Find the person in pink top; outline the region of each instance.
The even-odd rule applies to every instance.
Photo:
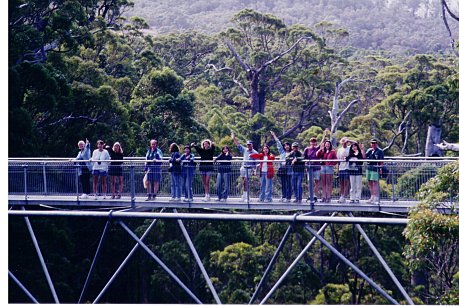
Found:
[[[272,180],[274,176],[274,168],[272,160],[275,160],[275,155],[271,154],[269,146],[264,145],[261,153],[256,153],[250,154],[250,158],[253,158],[261,160],[260,165],[260,173],[261,179],[260,181],[261,185],[259,199],[260,202],[272,202]]]
[[[320,148],[317,152],[317,157],[326,161],[322,162],[321,171],[322,195],[322,202],[326,203],[330,203],[331,199],[332,188],[332,184],[334,171],[334,167],[338,161],[332,161],[337,159],[336,153],[332,146],[331,142],[327,139],[325,142],[320,144]]]

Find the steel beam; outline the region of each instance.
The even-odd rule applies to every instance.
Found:
[[[55,302],[59,304],[59,300],[52,281],[48,270],[42,254],[35,235],[31,224],[29,219],[26,215],[24,218],[31,237],[41,264],[44,273],[52,294]],[[21,210],[24,210],[23,206]]]
[[[186,285],[174,274],[172,270],[167,267],[161,260],[161,259],[154,254],[135,234],[125,225],[123,221],[119,220],[117,222],[122,226],[131,237],[137,241],[140,245],[158,264],[177,282],[190,296],[194,301],[200,304],[202,304],[202,303]]]
[[[106,223],[103,230],[97,249],[92,262],[86,279],[81,293],[78,302],[78,304],[80,304],[86,292],[86,289],[90,281],[91,280],[95,265],[99,256],[101,248],[105,241],[105,239],[109,225],[110,225],[111,219],[108,219]]]
[[[77,217],[99,217],[106,218],[110,217],[117,218],[133,218],[156,219],[182,219],[203,220],[242,221],[273,222],[294,222],[322,223],[359,224],[378,224],[405,225],[409,222],[407,218],[382,218],[360,217],[340,217],[318,216],[273,215],[251,214],[229,214],[217,213],[213,214],[205,213],[168,213],[146,212],[121,212],[117,211],[113,212],[87,211],[28,211],[8,210],[8,216],[54,216]]]
[[[39,303],[35,298],[27,289],[14,275],[13,273],[8,270],[8,274],[24,292],[33,302],[37,304]]]
[[[102,290],[99,294],[94,301],[94,303],[97,303],[102,296],[111,284],[121,271],[138,248],[140,246],[139,243],[136,243],[129,253],[114,273]],[[139,240],[143,241],[144,239],[157,222],[159,220],[155,218],[149,226],[145,231]],[[165,210],[163,209],[162,208],[161,212]]]
[[[260,304],[264,304],[271,296],[274,292],[280,285],[287,276],[293,269],[297,264],[303,257],[309,249],[314,243],[317,239],[313,237],[303,250],[300,253],[279,279],[261,302]],[[320,229],[318,232],[319,236],[328,226],[326,222]]]
[[[373,252],[393,281],[402,294],[410,305],[414,305],[413,301],[412,300],[407,293],[399,281],[386,262],[372,242],[371,240],[363,229],[359,224],[355,224],[356,227],[370,247]],[[353,216],[350,212],[350,216],[352,217]]]
[[[187,242],[200,269],[213,296],[215,300],[218,304],[222,304],[220,299],[205,268],[189,235],[181,219],[178,219],[177,221]],[[177,213],[177,209],[174,209],[174,212]]]
[[[331,251],[339,258],[356,272],[364,279],[374,288],[390,302],[396,305],[400,304],[381,288],[362,271],[350,261],[335,248],[316,232],[308,225],[306,223],[304,226],[306,230],[310,232],[314,236],[321,241],[321,243],[325,246]]]

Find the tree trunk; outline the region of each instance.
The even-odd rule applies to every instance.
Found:
[[[425,151],[425,155],[426,157],[437,156],[443,156],[443,151],[441,151],[438,147],[433,144],[436,144],[441,143],[441,139],[442,129],[441,125],[439,126],[433,125],[429,125],[426,142]]]

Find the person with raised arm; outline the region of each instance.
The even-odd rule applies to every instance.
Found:
[[[191,147],[195,149],[200,156],[199,170],[202,180],[204,187],[205,194],[204,199],[206,202],[210,200],[210,179],[214,169],[213,166],[213,158],[215,151],[215,147],[213,143],[208,139],[206,139],[201,142],[201,147],[197,147],[195,143],[191,143]]]
[[[338,165],[338,174],[340,190],[340,197],[337,203],[346,203],[346,198],[349,194],[350,175],[349,172],[349,163],[346,158],[349,156],[351,141],[346,137],[342,137],[340,141],[341,147],[337,151],[337,159],[341,160]]]
[[[241,166],[240,171],[240,175],[242,179],[243,192],[242,199],[243,203],[248,201],[248,190],[247,185],[248,175],[256,171],[256,163],[250,162],[247,160],[255,160],[249,156],[251,154],[258,153],[253,147],[253,142],[249,140],[246,143],[247,147],[245,147],[240,144],[233,131],[231,131],[231,137],[234,143],[237,147],[239,151],[243,156],[244,161]]]
[[[89,161],[91,157],[91,153],[90,144],[89,140],[86,137],[86,142],[82,140],[79,141],[78,144],[79,151],[75,159],[78,160],[84,160],[84,162],[79,162],[78,170],[78,174],[82,187],[82,192],[81,199],[87,199],[90,192],[90,179],[92,168],[92,163]]]

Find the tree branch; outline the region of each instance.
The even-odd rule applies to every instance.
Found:
[[[244,69],[247,73],[253,72],[252,71],[252,70],[242,59],[236,51],[232,45],[227,39],[225,42],[227,46],[235,58]]]
[[[66,121],[72,120],[83,119],[91,122],[92,123],[98,122],[99,118],[92,118],[88,116],[73,116],[73,114],[71,114],[58,120],[49,124],[51,126],[59,124]]]
[[[406,123],[408,119],[412,112],[411,109],[405,116],[401,123],[399,124],[397,133],[393,136],[389,144],[389,145],[382,149],[384,152],[392,147],[395,141],[395,140],[399,135],[403,133],[403,132],[406,128],[407,124]]]

